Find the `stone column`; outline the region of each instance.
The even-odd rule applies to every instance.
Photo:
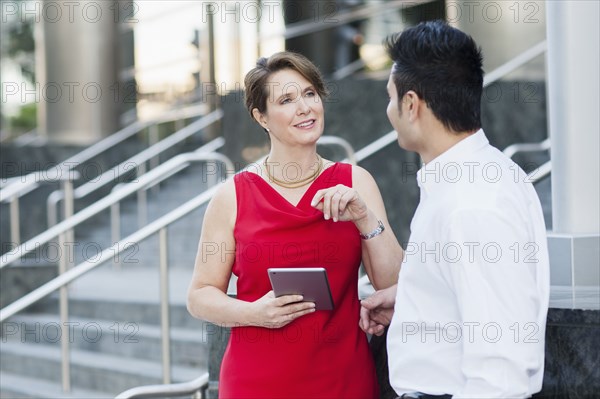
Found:
[[[40,134],[45,135],[50,141],[63,144],[86,145],[116,131],[118,126],[119,95],[120,89],[117,77],[119,24],[120,12],[125,12],[119,2],[83,2],[58,1],[54,2],[34,2],[35,7],[39,8],[39,36],[41,49],[37,53],[38,59],[38,99],[39,109],[38,124]]]
[[[597,21],[600,10],[600,3],[593,1],[547,1],[547,71],[549,128],[552,141],[551,153],[552,165],[552,201],[553,231],[549,238],[553,285],[600,286],[599,256],[600,240],[600,163],[598,154],[600,129],[598,111],[600,107],[600,83],[599,79],[600,61],[600,31]]]

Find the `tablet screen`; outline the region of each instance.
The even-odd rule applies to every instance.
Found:
[[[284,295],[297,294],[303,295],[305,301],[315,302],[315,310],[332,310],[334,306],[327,276],[325,268],[269,268],[268,272],[272,287],[276,297]]]

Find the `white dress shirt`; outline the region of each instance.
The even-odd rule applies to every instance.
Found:
[[[432,394],[451,394],[456,398],[513,398],[528,397],[541,389],[543,379],[545,328],[549,296],[549,265],[545,224],[538,197],[526,175],[516,164],[490,145],[481,129],[422,167],[417,176],[421,194],[420,202],[411,224],[411,234],[399,276],[395,310],[387,338],[390,380],[392,386],[398,394],[417,391]]]

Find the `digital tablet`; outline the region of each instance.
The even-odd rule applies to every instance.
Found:
[[[303,295],[304,301],[308,301],[315,302],[316,305],[315,310],[332,310],[334,306],[329,284],[325,268],[269,268],[268,273],[275,296],[278,297],[283,295],[296,294]]]

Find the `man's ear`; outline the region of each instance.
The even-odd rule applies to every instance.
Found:
[[[253,118],[265,129],[267,129],[267,123],[266,119],[262,113],[257,109],[259,108],[254,108],[252,111]]]
[[[410,90],[405,93],[403,100],[403,112],[407,112],[406,113],[410,122],[414,122],[419,116],[420,112],[422,112],[421,108],[424,104],[416,92],[412,90]]]

